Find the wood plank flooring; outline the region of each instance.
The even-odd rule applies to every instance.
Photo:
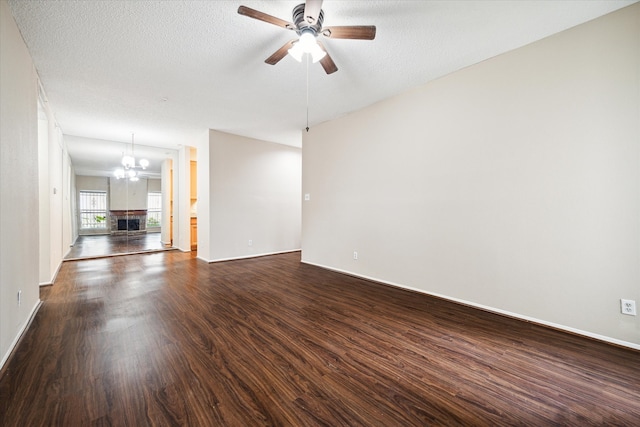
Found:
[[[55,285],[42,290],[44,303],[0,379],[0,426],[273,426],[576,425],[640,425],[640,353],[436,299],[301,264],[299,252],[209,265],[188,254],[173,251],[64,263]]]
[[[164,245],[161,241],[161,233],[148,233],[143,235],[131,236],[91,235],[83,235],[79,236],[71,249],[64,259],[92,258],[122,254],[168,250],[172,247]]]

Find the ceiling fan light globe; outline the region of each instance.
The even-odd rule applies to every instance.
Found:
[[[129,178],[133,178],[136,177],[136,172],[133,170],[129,170],[128,169],[127,174]]]
[[[293,47],[288,50],[289,55],[291,55],[296,61],[300,62],[302,61],[302,57],[304,54],[304,52],[299,42],[296,42],[293,46]]]
[[[304,31],[301,35],[299,40],[297,44],[300,44],[302,49],[304,53],[311,53],[315,46],[317,46],[316,40],[314,34],[309,31]]]
[[[317,43],[310,53],[312,57],[312,62],[315,63],[319,61],[326,56],[326,52],[322,49],[320,47]]]
[[[124,169],[120,168],[119,168],[114,171],[114,174],[117,179],[125,178],[125,174]]]
[[[320,48],[316,40],[316,36],[310,31],[304,31],[301,35],[299,39],[288,52],[291,56],[299,62],[301,62],[304,54],[310,54],[312,57],[312,62],[315,63],[322,59],[327,54],[324,50]]]
[[[149,161],[146,159],[141,159],[139,162],[140,166],[144,169],[146,169],[149,165]]]

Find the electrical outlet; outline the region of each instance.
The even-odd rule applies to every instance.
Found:
[[[17,304],[19,308],[21,305],[21,297],[22,291],[20,291],[22,290],[18,291],[17,298]]]
[[[353,258],[354,260],[358,260],[358,253],[359,252],[355,251],[353,253]]]
[[[631,315],[635,316],[637,314],[636,311],[636,302],[633,300],[620,299],[621,305],[621,312],[622,314]]]
[[[304,200],[306,201],[310,201],[310,194],[308,193],[304,195]]]
[[[253,243],[251,239],[249,240],[248,241],[248,246],[252,246],[252,242]]]

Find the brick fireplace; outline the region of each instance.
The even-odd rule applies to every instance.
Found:
[[[146,234],[147,210],[110,210],[110,229],[111,235],[119,236],[120,235],[125,235],[132,236]]]

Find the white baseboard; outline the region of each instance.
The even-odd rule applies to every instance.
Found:
[[[34,318],[42,303],[42,302],[39,298],[38,300],[32,309],[27,319],[24,323],[20,328],[17,334],[0,362],[0,372],[11,355],[19,341],[23,335],[27,330]]]
[[[292,250],[288,250],[257,254],[245,255],[234,257],[224,258],[209,260],[199,257],[198,258],[210,263],[222,262],[229,261],[246,259],[255,258],[273,255],[283,254],[287,253],[298,252],[302,249],[294,249]]]
[[[597,340],[637,350],[640,350],[640,344],[629,342],[606,336],[601,335],[555,323],[492,307],[436,293],[429,292],[419,289],[363,275],[358,274],[348,271],[330,267],[323,265],[303,260],[300,262],[310,265],[355,277],[364,279],[383,284],[416,292],[436,297],[471,307],[498,314],[520,320],[545,326],[555,329],[591,338]]]
[[[63,261],[62,259],[58,264],[58,265],[55,271],[52,276],[51,280],[48,282],[41,282],[40,281],[39,286],[46,286],[53,285],[61,268]]]

